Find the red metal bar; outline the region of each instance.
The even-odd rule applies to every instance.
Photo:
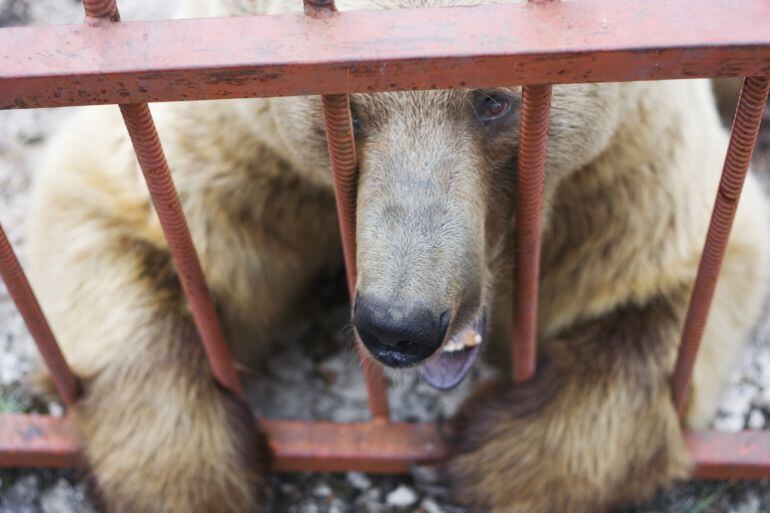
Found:
[[[374,473],[408,473],[413,463],[430,463],[444,459],[448,453],[446,445],[437,433],[435,426],[426,424],[370,423],[341,424],[326,422],[305,422],[259,419],[259,427],[267,436],[272,454],[272,470],[278,472],[318,471],[337,472],[352,470]],[[73,467],[79,464],[77,438],[69,428],[66,418],[31,415],[1,415],[0,420],[0,467]]]
[[[345,94],[334,94],[322,96],[328,150],[331,163],[336,202],[349,294],[352,303],[355,297],[356,277],[356,224],[357,178],[358,174],[355,142],[351,116],[349,95]],[[389,414],[387,395],[387,382],[379,365],[367,357],[364,349],[359,344],[358,349],[366,384],[370,410],[373,418],[377,420],[388,420]],[[304,4],[305,12],[310,16],[318,18],[331,16],[337,10],[333,0],[306,0]]]
[[[356,282],[356,244],[355,240],[356,220],[357,173],[356,151],[351,118],[349,98],[347,94],[323,95],[323,101],[328,147],[332,167],[337,211],[340,228],[350,299],[354,300]],[[370,410],[374,419],[387,420],[389,416],[386,379],[379,365],[369,359],[359,344],[358,348],[367,389]]]
[[[0,467],[36,467],[63,468],[76,467],[80,464],[78,442],[74,433],[70,428],[66,419],[40,415],[5,414],[0,416]]]
[[[447,446],[438,434],[433,424],[369,423],[344,424],[324,422],[277,421],[259,423],[266,433],[274,457],[273,470],[279,472],[297,472],[304,471],[337,472],[352,470],[374,473],[408,473],[414,463],[433,463],[446,458],[448,454]]]
[[[744,82],[734,120],[729,145],[710,223],[685,323],[673,377],[673,398],[680,415],[685,413],[693,369],[704,330],[734,218],[755,145],[770,86],[768,78],[747,78]]]
[[[186,297],[215,379],[223,386],[239,396],[245,395],[232,358],[186,222],[179,198],[175,188],[151,114],[147,104],[120,104],[120,110],[133,145],[171,254],[173,262]],[[115,0],[83,0],[87,16],[91,18],[105,18],[119,22],[120,16]]]
[[[91,26],[23,27],[0,29],[0,108],[17,108],[265,96],[272,96],[459,87],[490,87],[502,84],[536,84],[668,79],[713,76],[770,76],[770,32],[760,20],[770,19],[770,3],[765,0],[742,0],[738,9],[732,2],[704,2],[700,0],[582,0],[534,7],[522,3],[441,8],[400,9],[391,11],[345,12],[318,21],[301,14],[233,18],[138,22]]]
[[[515,215],[514,325],[512,345],[513,367],[513,377],[516,382],[526,381],[534,376],[536,360],[537,312],[542,222],[543,189],[550,115],[552,87],[548,85],[524,86],[521,115],[518,169],[516,178]]]
[[[59,347],[42,310],[1,225],[0,226],[0,275],[5,283],[9,293],[20,312],[35,342],[48,369],[60,396],[69,405],[73,404],[79,396],[80,390],[78,381],[65,359]]]
[[[685,443],[693,457],[695,465],[694,477],[704,479],[766,479],[770,477],[770,431],[744,431],[736,433],[702,432],[690,432],[685,435]]]
[[[413,463],[433,463],[446,459],[449,449],[433,424],[383,424],[373,423],[339,424],[323,422],[303,422],[260,419],[260,428],[267,434],[273,457],[273,470],[277,472],[320,471],[338,472],[352,470],[374,473],[408,473]],[[0,420],[0,467],[73,467],[79,464],[77,439],[68,427],[67,419],[32,415],[1,415]],[[699,432],[685,434],[685,441],[695,463],[694,477],[708,479],[740,478],[745,479],[770,479],[770,431],[745,431],[738,433]]]
[[[349,294],[352,300],[355,294],[357,269],[356,264],[356,214],[357,192],[357,159],[351,118],[349,98],[345,93],[337,95],[326,95],[322,97],[328,148],[332,169],[337,212],[343,249]]]
[[[161,145],[150,111],[146,104],[130,104],[119,106],[162,227],[177,272],[214,375],[219,383],[237,395],[243,396],[244,392],[238,376],[205,279]]]

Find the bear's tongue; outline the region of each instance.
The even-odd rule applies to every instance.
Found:
[[[475,346],[449,352],[443,351],[435,358],[426,363],[420,368],[422,376],[428,384],[440,390],[447,390],[453,388],[462,382],[472,366],[479,352],[480,344]]]

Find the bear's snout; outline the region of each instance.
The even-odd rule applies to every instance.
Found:
[[[355,302],[352,322],[362,342],[374,358],[388,367],[405,367],[414,365],[423,361],[432,355],[442,344],[446,335],[450,319],[449,309],[436,313],[423,305],[402,303],[397,301],[384,301],[357,293]]]

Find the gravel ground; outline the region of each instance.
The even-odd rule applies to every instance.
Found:
[[[308,333],[326,333],[322,343],[309,346],[281,344],[262,369],[268,377],[248,385],[254,409],[274,418],[325,419],[343,422],[366,419],[366,398],[361,375],[355,361],[345,349],[347,335],[338,329],[345,324],[345,309],[340,307],[333,316],[309,321],[290,336],[297,339]],[[411,476],[374,476],[351,472],[346,474],[298,474],[272,477],[272,513],[462,513],[463,509],[446,502],[443,489],[434,485],[431,469],[417,468]],[[71,109],[0,111],[0,220],[23,261],[24,255],[23,223],[31,174],[35,168],[42,144],[71,113]],[[749,342],[740,368],[736,372],[714,426],[719,430],[766,429],[770,415],[770,315]],[[74,471],[0,470],[0,513],[93,513],[83,482]],[[681,484],[640,507],[628,509],[625,513],[756,513],[770,511],[770,482],[701,482],[695,481]],[[24,392],[23,376],[36,365],[37,352],[5,290],[0,283],[0,413],[37,411],[60,415],[63,409],[56,403],[44,403]],[[474,383],[489,376],[492,371],[482,364],[457,392],[439,395],[424,384],[407,381],[392,384],[389,394],[396,419],[407,421],[431,421],[449,416]],[[0,26],[75,23],[82,17],[79,2],[71,0],[0,0]],[[120,0],[123,17],[128,20],[168,17],[174,2],[149,2],[145,0]],[[770,117],[768,113],[755,160],[755,167],[770,177]]]

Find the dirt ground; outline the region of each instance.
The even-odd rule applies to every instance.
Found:
[[[325,419],[343,422],[366,419],[366,398],[362,379],[354,359],[342,348],[347,346],[347,335],[339,328],[345,324],[345,308],[341,308],[334,317],[310,320],[287,337],[300,339],[309,333],[326,333],[318,345],[282,344],[265,365],[266,378],[249,384],[249,394],[254,410],[273,418]],[[357,473],[337,474],[301,474],[272,477],[271,513],[463,513],[462,509],[445,500],[446,491],[436,484],[431,469],[416,468],[411,476],[374,476]],[[24,219],[30,180],[45,142],[73,109],[39,110],[0,112],[0,219],[23,261],[24,257]],[[714,426],[723,431],[767,428],[770,417],[770,319],[766,319],[748,343],[741,366],[736,372]],[[94,511],[88,500],[85,486],[76,472],[16,469],[0,471],[0,513],[82,513]],[[621,513],[757,513],[770,511],[770,482],[700,482],[694,481],[678,485],[648,503]],[[0,283],[0,412],[42,412],[60,415],[63,408],[57,403],[46,404],[26,393],[22,385],[24,376],[35,364],[38,354],[4,288]],[[491,369],[481,365],[458,391],[439,395],[424,384],[412,382],[394,383],[389,392],[396,419],[408,421],[431,421],[449,416],[474,383],[489,376]],[[0,0],[0,26],[71,23],[79,21],[82,15],[78,0]],[[124,20],[168,18],[174,2],[152,2],[148,0],[120,0]],[[755,158],[755,170],[770,178],[770,112],[766,116]]]

